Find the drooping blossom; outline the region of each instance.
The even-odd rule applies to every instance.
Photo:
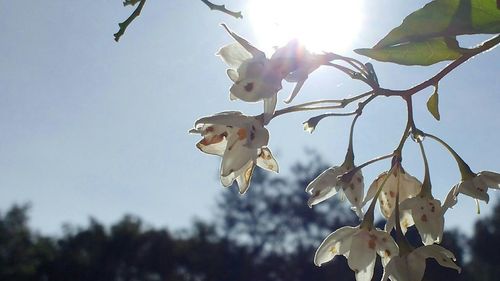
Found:
[[[278,165],[271,152],[267,147],[269,136],[267,129],[263,127],[262,121],[252,116],[247,116],[233,111],[220,113],[212,116],[201,118],[195,122],[195,128],[189,132],[200,134],[203,138],[196,146],[205,153],[217,155],[222,157],[220,172],[220,178],[223,186],[228,187],[236,180],[241,194],[245,193],[248,188],[253,171],[256,165],[265,169],[278,172]]]
[[[419,180],[409,174],[400,166],[394,168],[392,173],[388,176],[388,171],[384,172],[378,176],[370,186],[363,202],[364,205],[373,198],[385,180],[385,183],[378,198],[380,209],[382,214],[386,219],[390,217],[394,210],[396,202],[396,196],[399,186],[399,192],[400,200],[402,201],[406,199],[414,197],[420,192],[422,184]],[[401,218],[402,226],[405,230],[409,225],[413,225],[413,219],[406,211]]]
[[[446,249],[438,245],[430,245],[426,246],[423,246],[416,249],[403,256],[395,256],[391,258],[389,262],[385,266],[382,281],[386,281],[389,279],[392,281],[422,281],[425,271],[426,263],[426,259],[431,258],[435,259],[441,266],[456,269],[460,274],[461,268],[454,263],[456,259],[453,253]]]
[[[352,169],[345,163],[340,166],[335,166],[328,169],[323,172],[317,177],[307,186],[305,191],[311,195],[307,202],[310,208],[311,207],[339,193],[343,200],[344,195],[352,205],[353,210],[362,218],[362,201],[364,190],[364,182],[361,170],[357,171],[351,178],[350,182],[343,182],[339,177]]]
[[[296,96],[310,73],[316,69],[334,58],[334,54],[313,54],[309,52],[295,40],[293,40],[283,47],[277,49],[270,59],[266,58],[265,53],[253,46],[248,41],[232,31],[225,25],[223,25],[227,32],[237,41],[221,48],[217,53],[228,66],[227,75],[234,83],[230,89],[230,99],[239,99],[248,102],[257,102],[263,100],[264,104],[264,124],[267,124],[274,112],[277,102],[277,94],[282,88],[282,81],[297,82],[296,86],[287,102],[289,102]]]
[[[356,281],[368,281],[372,279],[376,257],[377,253],[381,258],[384,266],[390,259],[398,254],[398,247],[394,240],[387,232],[373,228],[370,229],[362,226],[355,227],[345,226],[330,234],[321,244],[317,250],[314,258],[314,262],[318,267],[331,260],[337,255],[344,255],[348,260],[348,265],[355,273]]]
[[[461,181],[453,187],[448,194],[443,204],[443,208],[445,212],[448,208],[452,208],[457,202],[457,198],[460,193],[482,201],[489,202],[488,188],[500,189],[500,174],[494,172],[488,171],[482,171],[472,176],[467,179]]]
[[[404,232],[405,232],[407,227],[415,224],[424,245],[430,245],[434,243],[440,243],[442,239],[444,228],[444,213],[440,201],[435,199],[429,192],[421,192],[416,196],[403,201],[399,204],[400,212],[400,216],[399,220],[402,221],[401,225]],[[397,221],[393,212],[387,221],[385,228],[386,231],[391,231]],[[406,221],[402,219],[407,218]]]

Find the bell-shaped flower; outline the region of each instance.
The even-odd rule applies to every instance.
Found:
[[[486,171],[482,171],[471,177],[465,180],[463,180],[452,188],[448,194],[443,204],[443,208],[445,211],[449,208],[452,208],[457,202],[457,197],[459,193],[469,196],[476,199],[484,201],[487,203],[489,202],[488,188],[500,189],[500,174],[494,172]]]
[[[238,112],[224,112],[211,116],[202,118],[196,121],[195,126],[190,132],[200,134],[203,138],[196,146],[202,151],[206,153],[222,156],[222,161],[220,171],[220,176],[222,184],[226,187],[230,186],[236,180],[241,194],[245,193],[249,186],[250,181],[255,165],[271,171],[278,172],[278,165],[267,145],[269,137],[267,129],[263,127],[261,120],[251,116],[246,116]]]
[[[415,224],[424,245],[430,245],[434,243],[439,243],[441,242],[444,229],[444,213],[439,200],[434,199],[430,193],[424,192],[420,192],[417,196],[404,200],[399,204],[400,212],[400,219],[403,232],[405,232],[407,227]],[[394,227],[396,222],[395,213],[393,212],[387,221],[385,228],[386,231],[390,231]],[[409,217],[412,219],[403,220]]]
[[[376,254],[380,255],[384,266],[394,256],[398,255],[398,247],[394,240],[387,232],[376,229],[370,229],[363,227],[355,227],[345,226],[330,234],[321,244],[317,250],[314,259],[314,263],[319,266],[331,260],[337,255],[344,255],[348,260],[348,265],[355,273],[356,281],[368,281],[372,279],[376,257]]]
[[[382,281],[386,281],[389,279],[392,281],[422,281],[425,271],[426,263],[426,259],[431,258],[435,259],[441,266],[455,269],[460,273],[461,269],[453,262],[456,260],[454,254],[448,250],[438,245],[430,245],[417,248],[406,255],[393,257],[384,268],[384,271]]]
[[[364,182],[361,170],[356,172],[348,183],[343,182],[339,177],[349,171],[348,166],[344,163],[343,165],[331,167],[323,172],[317,177],[306,187],[305,191],[311,195],[307,202],[310,208],[311,207],[339,193],[341,194],[341,200],[345,196],[349,202],[353,205],[353,210],[357,213],[359,217],[362,217],[362,199],[364,191]]]
[[[336,55],[331,53],[319,54],[313,54],[308,51],[295,40],[290,41],[287,45],[277,49],[270,59],[266,58],[265,53],[253,46],[248,41],[232,31],[226,25],[222,25],[233,38],[236,42],[223,47],[216,53],[229,67],[227,74],[234,83],[230,89],[230,99],[239,99],[248,102],[257,102],[263,100],[264,104],[264,124],[267,124],[275,110],[277,102],[277,94],[282,88],[282,82],[284,79],[289,82],[296,82],[296,85],[292,93],[286,102],[290,102],[298,93],[310,73],[322,65],[334,59]]]
[[[404,201],[406,199],[414,197],[420,192],[422,184],[419,180],[409,174],[400,166],[392,170],[393,171],[386,180],[389,172],[387,171],[379,175],[370,186],[363,202],[364,205],[373,198],[385,180],[384,185],[381,192],[378,197],[380,209],[382,214],[386,219],[390,217],[395,207],[397,190],[399,185],[399,191],[400,201]],[[406,215],[403,219],[404,221],[411,220],[411,216]]]

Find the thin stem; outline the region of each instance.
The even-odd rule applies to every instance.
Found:
[[[337,58],[338,59],[343,61],[349,64],[365,75],[368,76],[368,72],[365,65],[359,61],[353,58],[348,57],[336,54],[335,54]]]
[[[358,100],[373,94],[373,91],[369,91],[364,93],[350,98],[339,100],[324,100],[308,102],[296,105],[291,106],[275,111],[273,118],[287,113],[294,112],[314,110],[329,109],[339,109],[344,108],[351,103]],[[327,107],[306,107],[313,105],[322,103],[338,103],[338,105]],[[348,113],[343,115],[353,115]]]
[[[208,6],[210,10],[216,10],[227,14],[235,18],[243,18],[241,11],[236,12],[229,10],[224,6],[226,5],[217,5],[207,0],[201,0],[202,2]]]
[[[452,155],[456,161],[462,177],[462,180],[465,180],[475,176],[476,174],[472,171],[467,163],[459,156],[457,152],[453,149],[444,141],[438,137],[431,134],[425,133],[424,132],[424,136],[428,137],[435,140],[436,141],[445,147]]]
[[[318,110],[338,109],[340,109],[344,107],[340,105],[334,105],[336,106],[332,106],[312,107],[290,107],[280,110],[275,111],[272,118],[288,113],[295,112],[309,111]],[[353,115],[350,113],[346,114],[349,115]]]
[[[407,119],[413,133],[416,133],[417,131],[414,121],[413,115],[412,96],[407,96],[409,97],[404,97],[405,100],[407,105],[407,111],[408,115]]]
[[[411,96],[420,91],[430,86],[436,85],[440,80],[453,70],[470,59],[476,55],[491,49],[500,43],[500,34],[478,45],[476,48],[470,50],[462,55],[462,56],[451,63],[435,75],[427,80],[413,87],[406,90],[396,90],[384,89],[380,88],[379,94],[387,96]]]
[[[350,169],[354,168],[354,160],[353,141],[354,127],[356,122],[360,115],[358,111],[357,113],[353,120],[351,124],[349,137],[349,141],[348,148],[345,158],[344,162],[347,166],[345,167],[350,170]]]
[[[377,157],[370,160],[356,167],[356,169],[360,169],[376,162],[393,157],[394,155],[394,153],[390,153],[392,154],[389,154]]]
[[[363,110],[365,106],[375,98],[376,98],[376,95],[372,95],[364,101],[359,103],[358,107],[357,111],[356,109],[357,114],[354,118],[350,129],[349,141],[348,150],[346,155],[345,162],[348,162],[346,163],[351,165],[347,167],[350,169],[354,168],[354,160],[353,143],[353,139],[354,127],[357,120],[362,113]]]
[[[365,70],[363,73],[357,72],[347,67],[337,64],[329,62],[322,65],[324,65],[333,67],[343,72],[347,75],[352,79],[358,80],[362,81],[368,85],[373,89],[378,89],[378,87],[376,87],[367,79],[368,73],[367,75]]]
[[[398,147],[395,149],[393,154],[396,155],[398,155],[401,159],[402,157],[402,150],[405,143],[410,133],[411,124],[409,119],[408,118],[407,124],[405,128],[399,144],[398,143]]]
[[[114,34],[114,39],[117,43],[121,37],[125,32],[128,27],[140,14],[145,4],[146,0],[140,0],[140,1],[137,7],[134,11],[124,22],[120,23],[119,24],[119,30],[118,32]]]
[[[350,178],[357,172],[363,168],[369,165],[379,161],[393,157],[396,154],[392,153],[390,154],[389,154],[377,157],[370,160],[360,165],[355,167],[343,175],[342,176],[342,181],[346,182],[350,181]],[[346,178],[343,177],[345,176]]]

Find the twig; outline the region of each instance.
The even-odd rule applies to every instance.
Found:
[[[139,16],[144,5],[146,1],[147,0],[140,0],[139,4],[132,14],[123,22],[118,24],[120,28],[118,32],[114,34],[114,39],[117,43],[118,42],[120,38],[124,33],[127,28],[132,21]]]
[[[380,88],[377,94],[388,96],[411,96],[416,93],[426,88],[437,84],[440,80],[457,67],[476,55],[491,49],[500,43],[500,34],[491,39],[482,43],[482,44],[473,49],[472,49],[465,53],[459,58],[448,65],[443,69],[435,75],[427,80],[409,89],[405,90],[396,90],[384,89]]]
[[[231,11],[225,8],[225,5],[217,5],[207,0],[201,0],[203,3],[207,5],[210,9],[211,10],[216,10],[227,14],[236,18],[243,18],[241,11],[237,12]]]

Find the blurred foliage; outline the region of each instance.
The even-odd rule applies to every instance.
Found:
[[[189,229],[173,232],[166,229],[156,229],[146,226],[138,217],[126,216],[116,223],[108,227],[92,218],[86,227],[64,227],[61,235],[57,237],[44,236],[33,231],[28,224],[29,205],[15,205],[5,213],[0,213],[0,280],[101,281],[163,280],[174,281],[246,281],[353,280],[354,276],[343,257],[336,257],[333,262],[318,268],[312,262],[316,248],[326,235],[343,225],[354,225],[358,223],[356,216],[341,201],[330,199],[310,209],[306,204],[307,199],[304,189],[308,182],[327,166],[317,155],[313,155],[309,162],[295,165],[290,176],[272,176],[256,171],[251,188],[244,197],[237,194],[236,188],[225,190],[219,199],[213,222],[195,221]],[[467,238],[457,230],[447,231],[442,245],[454,252],[464,271],[460,274],[441,267],[429,260],[424,280],[475,280],[488,281],[498,280],[500,255],[498,251],[500,240],[500,203],[493,214],[478,221],[472,238]],[[418,246],[421,242],[416,231],[411,227],[408,236],[414,246]],[[380,280],[381,267],[379,266],[373,280]],[[383,227],[384,222],[380,220],[377,227]]]

